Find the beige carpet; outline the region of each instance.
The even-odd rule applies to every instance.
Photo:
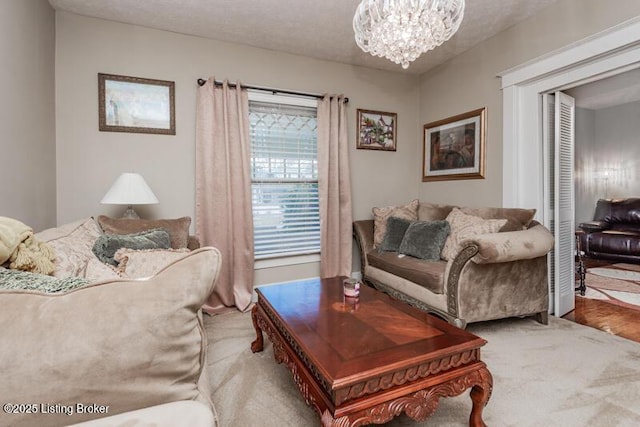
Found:
[[[511,319],[470,325],[468,330],[486,339],[488,343],[483,349],[483,357],[494,377],[493,395],[484,411],[484,421],[490,426],[583,427],[587,426],[604,427],[640,426],[640,344],[562,319],[551,318],[548,326],[541,325],[530,319]],[[274,361],[271,344],[265,336],[265,349],[262,353],[252,354],[249,346],[255,337],[250,314],[230,313],[204,319],[209,341],[208,355],[213,396],[221,426],[245,427],[320,426],[319,418],[302,400],[288,370]],[[434,416],[424,422],[414,422],[405,416],[394,419],[387,426],[467,426],[471,403],[468,392],[456,398],[442,399]]]

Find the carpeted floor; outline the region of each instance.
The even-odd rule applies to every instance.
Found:
[[[490,426],[583,427],[587,426],[606,427],[640,426],[640,344],[562,319],[551,317],[548,327],[529,319],[510,319],[469,325],[468,330],[486,339],[488,343],[483,349],[483,357],[494,377],[493,394],[484,412],[484,421]],[[250,313],[236,313],[204,318],[209,344],[208,358],[213,396],[221,427],[281,427],[288,426],[303,427],[321,425],[317,414],[304,404],[288,370],[274,361],[271,344],[265,336],[265,351],[253,355],[249,345],[255,338]],[[392,420],[387,426],[467,426],[471,403],[468,392],[456,398],[442,399],[434,416],[424,422],[415,422],[405,416]]]

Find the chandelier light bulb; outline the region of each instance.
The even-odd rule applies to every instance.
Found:
[[[407,69],[410,63],[416,59],[423,53],[433,49],[451,38],[458,29],[463,19],[465,0],[362,0],[357,9],[353,21],[356,44],[364,51],[374,56],[385,57]]]

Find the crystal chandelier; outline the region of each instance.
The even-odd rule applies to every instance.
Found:
[[[410,63],[419,57],[423,53],[435,48],[451,38],[458,29],[463,18],[465,0],[362,0],[357,9],[353,21],[356,43],[364,51],[376,56],[385,57],[407,69]]]

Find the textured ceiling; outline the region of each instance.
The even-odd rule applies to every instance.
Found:
[[[420,74],[525,19],[558,0],[466,0],[464,19],[457,33],[445,44],[421,56],[405,72],[401,67],[385,59],[373,57],[358,48],[353,38],[352,19],[359,0],[48,0],[55,9],[98,18],[243,44],[316,58],[381,69]]]

